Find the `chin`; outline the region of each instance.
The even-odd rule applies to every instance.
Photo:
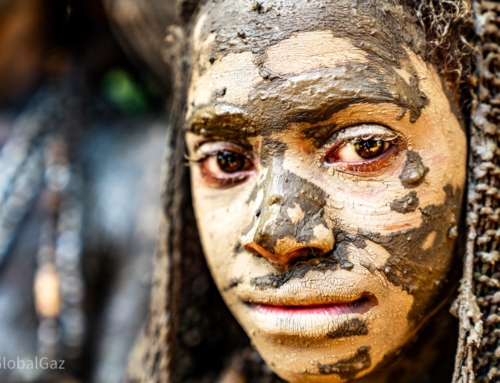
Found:
[[[298,342],[277,344],[264,341],[255,343],[262,356],[270,368],[283,379],[290,383],[301,382],[313,383],[318,382],[347,382],[370,373],[376,367],[377,361],[373,361],[371,356],[373,348],[367,344],[366,340],[347,340],[341,344],[330,344],[316,343],[305,340],[306,347]]]
[[[334,299],[327,297],[326,302],[310,302],[301,298],[299,294],[283,294],[289,298],[282,300],[277,293],[267,302],[249,302],[246,294],[240,294],[241,299],[235,299],[230,307],[233,313],[250,337],[254,345],[268,365],[275,373],[288,382],[347,382],[370,373],[383,361],[385,362],[408,342],[417,330],[407,319],[414,299],[408,299],[408,294],[400,289],[384,287],[370,293],[362,289],[354,294]],[[264,300],[252,294],[255,300]]]

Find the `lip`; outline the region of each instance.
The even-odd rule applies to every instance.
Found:
[[[287,305],[280,304],[278,305],[266,303],[259,303],[255,302],[251,303],[247,303],[251,308],[262,314],[269,315],[276,315],[280,316],[284,315],[288,316],[303,315],[315,315],[338,316],[348,314],[364,314],[379,303],[377,300],[372,294],[363,294],[360,298],[347,301],[337,301],[325,303],[299,304]]]
[[[251,327],[258,329],[257,334],[265,334],[268,339],[279,339],[283,341],[287,339],[316,339],[328,342],[337,342],[336,338],[332,339],[327,335],[350,324],[353,319],[367,323],[374,317],[370,311],[378,305],[378,301],[373,294],[366,293],[347,298],[338,296],[320,302],[307,299],[303,300],[292,296],[284,301],[272,301],[255,299],[250,302],[242,302],[246,308],[246,314],[240,317],[241,321]]]
[[[249,307],[256,305],[297,308],[304,308],[318,306],[341,305],[348,305],[359,300],[369,298],[373,306],[378,303],[379,297],[383,292],[381,289],[374,289],[374,284],[370,283],[369,279],[364,276],[356,276],[359,278],[353,279],[351,275],[343,276],[338,273],[325,275],[318,273],[309,273],[307,283],[299,279],[291,279],[285,283],[278,287],[259,288],[245,282],[239,283],[235,290],[236,295],[239,301]]]
[[[328,334],[349,325],[350,321],[356,319],[370,324],[377,315],[377,310],[381,300],[385,302],[385,286],[373,283],[370,276],[355,274],[341,270],[334,272],[325,271],[325,273],[309,272],[307,281],[297,278],[293,278],[276,287],[267,285],[263,288],[244,282],[237,285],[234,292],[241,308],[235,311],[237,318],[244,327],[255,329],[256,337],[264,334],[269,340],[274,339],[281,341],[295,341],[292,339],[314,339],[329,342],[337,342],[338,340],[328,338]]]

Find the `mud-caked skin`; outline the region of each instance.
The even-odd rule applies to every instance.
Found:
[[[319,373],[327,375],[335,374],[341,376],[339,377],[345,380],[348,380],[354,377],[358,372],[370,367],[371,363],[369,351],[370,351],[370,347],[364,346],[358,349],[355,355],[349,358],[341,360],[335,363],[324,365],[320,363],[317,365]]]
[[[185,121],[194,203],[204,252],[217,285],[226,302],[272,370],[289,382],[342,382],[369,375],[382,363],[387,364],[410,340],[425,321],[437,309],[449,291],[448,274],[452,265],[456,231],[465,179],[466,137],[435,68],[425,60],[425,37],[403,8],[389,1],[365,2],[352,0],[259,2],[239,0],[208,1],[199,14],[193,31],[190,62],[193,63]],[[304,307],[333,307],[322,312]]]
[[[396,199],[390,204],[391,210],[399,212],[403,214],[414,211],[418,207],[419,201],[416,192],[410,192],[409,194],[399,199]]]

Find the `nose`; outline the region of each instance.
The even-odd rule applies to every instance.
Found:
[[[284,175],[274,175],[271,180],[265,181],[262,189],[263,197],[255,215],[253,224],[250,230],[242,236],[241,244],[245,250],[258,256],[263,257],[274,266],[282,270],[287,268],[299,259],[313,257],[320,257],[330,252],[334,246],[334,238],[332,230],[328,228],[327,224],[323,215],[323,208],[326,202],[326,197],[323,190],[303,179],[287,171]]]
[[[319,257],[328,253],[332,249],[323,247],[300,244],[283,249],[283,251],[273,252],[269,251],[265,248],[254,241],[245,245],[244,246],[245,250],[265,258],[274,266],[280,269],[286,269],[296,261],[302,259],[313,257]]]

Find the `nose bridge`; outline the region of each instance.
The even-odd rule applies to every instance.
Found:
[[[333,248],[333,234],[329,228],[323,216],[323,208],[326,202],[326,195],[321,189],[293,173],[283,168],[281,158],[276,158],[268,162],[267,173],[260,186],[263,193],[263,197],[256,211],[256,219],[251,230],[252,234],[243,245],[246,249],[264,256],[274,263],[288,264],[295,258],[308,255],[312,253],[319,255],[326,253]]]
[[[257,220],[257,228],[253,238],[255,242],[270,252],[274,253],[277,242],[279,238],[283,238],[288,235],[292,234],[294,230],[292,223],[287,214],[286,207],[290,205],[293,199],[292,193],[286,190],[284,183],[289,183],[281,174],[275,174],[272,168],[268,172],[266,179],[263,182],[263,187],[264,193],[262,201],[259,207],[259,216]]]

